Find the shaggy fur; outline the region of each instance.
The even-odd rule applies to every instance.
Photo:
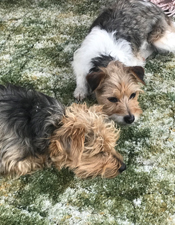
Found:
[[[123,64],[117,61],[111,61],[106,68],[101,68],[101,71],[91,73],[87,76],[87,80],[92,90],[94,90],[97,99],[100,104],[103,105],[103,111],[108,115],[114,120],[121,124],[130,124],[137,120],[142,112],[141,108],[139,107],[138,98],[140,92],[144,92],[140,88],[138,82],[144,83],[143,79],[144,71],[139,67],[124,67]]]
[[[12,174],[23,175],[44,167],[53,165],[60,170],[63,166],[73,170],[77,176],[82,178],[100,176],[108,178],[114,177],[127,168],[122,161],[122,157],[119,153],[115,151],[115,146],[119,136],[119,131],[116,130],[113,122],[109,121],[103,113],[100,106],[93,106],[89,108],[85,105],[72,104],[69,108],[64,108],[57,100],[36,91],[10,85],[6,87],[1,85],[0,88],[0,174]]]
[[[90,28],[90,31],[83,42],[80,47],[75,53],[73,63],[72,63],[76,79],[77,86],[74,93],[74,97],[81,100],[87,96],[89,92],[89,86],[91,87],[92,83],[89,85],[88,74],[99,72],[105,69],[100,69],[101,67],[105,67],[112,61],[118,61],[124,64],[123,65],[124,77],[128,76],[128,81],[133,79],[133,74],[131,70],[144,71],[141,67],[145,65],[145,59],[155,51],[168,51],[175,52],[175,27],[173,22],[164,13],[161,9],[152,3],[146,0],[118,0],[115,5],[105,10],[99,16],[93,23]],[[111,98],[115,97],[116,88],[115,85],[110,86],[112,82],[117,83],[118,81],[123,82],[121,74],[121,63],[119,67],[117,62],[116,64],[115,73],[111,76],[112,81],[105,79],[99,81],[104,82],[103,87],[105,84],[108,91],[107,96]],[[123,115],[123,111],[118,111],[118,103],[114,102],[114,106],[110,107],[112,110],[108,110],[108,115],[112,115],[113,118]],[[108,102],[109,98],[104,99],[100,98],[96,95],[99,104],[104,104],[104,108],[108,109]],[[137,92],[138,85],[137,84],[139,79],[135,79],[137,88],[133,93]],[[124,114],[122,121],[125,124],[124,117],[129,115]],[[128,70],[124,67],[129,67],[132,69]],[[118,102],[123,102],[119,97]],[[114,70],[114,64],[111,64],[113,68]],[[122,84],[116,85],[122,87]],[[117,108],[113,111],[113,107]],[[143,72],[142,73],[142,79],[143,77]],[[125,106],[123,105],[121,109]]]

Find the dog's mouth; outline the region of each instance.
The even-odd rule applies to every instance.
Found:
[[[112,114],[112,115],[108,117],[113,120],[118,124],[123,125],[130,125],[134,123],[137,119],[138,118],[134,115],[133,114],[125,115]]]
[[[122,162],[121,166],[120,167],[116,172],[116,173],[111,174],[111,171],[106,171],[106,173],[101,177],[110,179],[114,178],[122,173],[126,170],[126,164]]]

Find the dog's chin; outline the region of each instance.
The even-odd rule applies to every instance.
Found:
[[[112,115],[108,117],[113,120],[118,124],[121,125],[127,125],[127,124],[124,120],[124,116],[119,115],[115,114],[112,114]]]
[[[130,124],[125,122],[124,120],[124,116],[116,114],[114,114],[108,117],[118,124],[124,126],[130,126],[134,124],[138,119],[137,115],[136,117],[135,115],[135,120],[131,123]]]

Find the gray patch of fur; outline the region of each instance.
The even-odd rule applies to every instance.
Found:
[[[122,38],[126,40],[131,43],[132,49],[137,52],[145,40],[151,45],[155,36],[160,38],[163,34],[170,20],[163,12],[160,8],[153,4],[148,1],[136,0],[118,0],[116,4],[109,8],[105,10],[101,14],[93,23],[91,29],[96,26],[98,26],[103,29],[109,32],[116,31],[116,39]]]
[[[7,169],[13,171],[17,165],[20,166],[22,171],[25,171],[26,167],[32,168],[32,165],[27,163],[26,159],[32,157],[33,161],[37,161],[38,155],[42,155],[47,154],[50,138],[54,130],[58,128],[61,119],[64,114],[64,107],[55,99],[33,90],[28,90],[24,88],[10,85],[6,87],[1,85],[0,88],[0,172],[5,173]],[[25,165],[19,165],[21,161]],[[36,162],[33,164],[37,164]]]

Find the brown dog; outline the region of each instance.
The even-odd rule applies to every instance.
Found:
[[[95,91],[98,103],[104,105],[104,111],[119,123],[130,124],[136,120],[141,112],[137,100],[139,91],[138,81],[144,83],[143,80],[144,71],[141,67],[145,65],[146,59],[149,56],[155,51],[169,51],[175,53],[175,26],[173,21],[168,17],[164,13],[160,8],[147,0],[118,0],[114,5],[104,10],[95,20],[90,27],[90,31],[82,43],[79,49],[74,53],[73,68],[76,78],[76,88],[74,92],[74,97],[79,100],[84,99],[89,93],[89,86]],[[113,61],[119,61],[116,63],[108,64]],[[124,63],[119,65],[119,62]]]
[[[93,106],[89,108],[84,104],[83,105],[73,104],[69,107],[65,108],[55,99],[33,90],[28,90],[24,88],[11,85],[7,87],[0,85],[0,174],[10,174],[23,175],[42,168],[48,166],[52,165],[59,169],[67,167],[73,171],[78,177],[82,178],[100,176],[108,178],[114,177],[126,169],[121,155],[115,151],[116,142],[119,137],[119,131],[115,128],[115,124],[106,117],[102,111],[102,106]]]
[[[142,112],[141,108],[139,106],[138,97],[140,92],[144,92],[140,89],[139,82],[145,84],[143,79],[144,73],[143,68],[138,66],[132,67],[126,67],[121,63],[117,61],[111,61],[106,68],[100,68],[99,72],[94,72],[87,75],[87,81],[92,91],[94,91],[99,104],[103,105],[103,111],[118,123],[131,124],[135,120],[137,120]]]

